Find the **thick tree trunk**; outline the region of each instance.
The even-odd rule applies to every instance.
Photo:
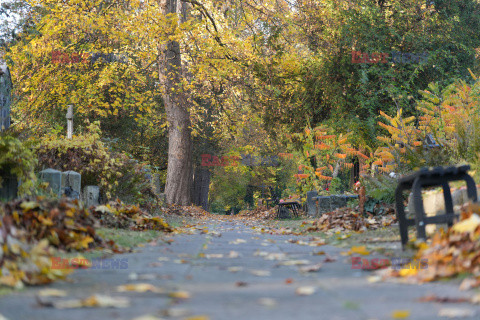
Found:
[[[168,204],[191,205],[191,188],[193,175],[192,168],[192,157],[191,128],[190,115],[187,106],[187,97],[184,90],[179,90],[183,76],[180,47],[178,41],[170,41],[159,47],[159,78],[160,82],[163,87],[163,98],[166,111],[168,126],[169,145],[168,152],[168,164],[165,190],[166,198]],[[159,2],[164,14],[172,13],[181,14],[183,10],[180,0],[160,0]]]

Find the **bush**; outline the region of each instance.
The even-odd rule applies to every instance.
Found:
[[[36,180],[34,172],[34,168],[37,163],[34,153],[27,145],[27,144],[14,137],[6,135],[0,135],[0,172],[5,175],[13,175],[23,182],[22,183],[19,189],[19,195],[31,194],[34,184]],[[2,177],[0,174],[0,186],[2,183]]]

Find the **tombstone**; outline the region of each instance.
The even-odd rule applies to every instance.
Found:
[[[321,196],[317,198],[318,204],[318,214],[320,215],[324,213],[332,211],[331,210],[331,197],[329,196]]]
[[[61,186],[62,194],[64,194],[69,197],[75,199],[79,199],[79,198],[81,191],[81,175],[78,173],[74,171],[66,171],[62,173]]]
[[[4,60],[0,56],[0,132],[9,128],[10,126],[10,108],[11,102],[12,82],[9,70]]]
[[[61,196],[62,192],[61,193],[62,181],[62,174],[60,171],[50,168],[40,171],[39,175],[39,179],[49,184],[49,189],[59,196]]]
[[[307,207],[307,211],[308,215],[316,215],[316,204],[314,199],[312,198],[315,197],[319,194],[315,191],[308,191],[306,197]]]
[[[1,181],[0,186],[0,201],[8,201],[16,198],[17,197],[18,189],[18,180],[16,176],[12,175],[9,171],[5,170],[0,172]]]
[[[86,186],[85,188],[84,186],[83,199],[84,203],[87,208],[91,207],[89,206],[94,206],[99,205],[99,201],[100,191],[98,186]]]
[[[332,195],[331,198],[331,209],[332,211],[338,208],[342,208],[347,206],[347,200],[345,196],[341,195]]]

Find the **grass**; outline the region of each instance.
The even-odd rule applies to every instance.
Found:
[[[109,228],[100,228],[96,230],[97,234],[104,239],[108,240],[112,240],[122,247],[126,247],[131,248],[135,247],[142,243],[149,242],[159,237],[165,233],[153,230],[135,231],[127,230],[123,229]]]

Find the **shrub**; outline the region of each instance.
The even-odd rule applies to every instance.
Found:
[[[34,169],[37,161],[33,151],[27,146],[27,144],[14,137],[6,135],[0,135],[0,171],[4,174],[10,174],[15,176],[22,181],[22,183],[19,189],[19,195],[27,194],[31,194],[35,181]],[[2,177],[0,174],[0,186],[2,183]]]

